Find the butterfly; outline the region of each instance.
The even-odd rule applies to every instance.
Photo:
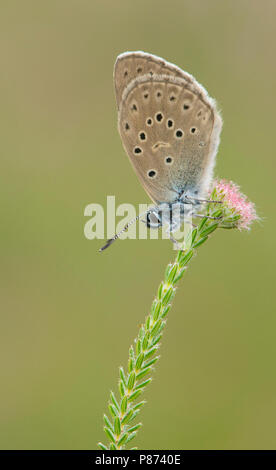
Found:
[[[222,124],[222,120],[214,99],[210,98],[206,90],[197,82],[193,76],[174,65],[155,55],[138,51],[120,54],[117,58],[114,69],[114,82],[118,114],[118,127],[123,146],[142,185],[155,206],[146,213],[146,222],[148,227],[157,228],[164,224],[168,224],[168,230],[172,233],[177,230],[189,211],[195,211],[206,195],[211,184]],[[106,248],[120,236],[121,232],[108,241],[100,251]],[[126,230],[133,221],[129,222],[122,231]]]

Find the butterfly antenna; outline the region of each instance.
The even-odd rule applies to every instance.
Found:
[[[111,239],[107,240],[107,242],[103,247],[99,249],[99,252],[101,252],[105,250],[106,249],[119,238],[121,234],[125,232],[129,227],[139,219],[150,212],[151,212],[151,210],[147,210],[147,211],[140,214],[128,222],[121,231],[115,234]]]

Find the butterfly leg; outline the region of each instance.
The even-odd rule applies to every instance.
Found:
[[[183,243],[179,243],[177,240],[176,241],[172,235],[170,235],[170,239],[173,243],[174,247],[174,249],[183,251],[184,249]]]
[[[222,204],[222,201],[213,200],[201,199],[196,198],[188,196],[185,196],[185,199],[189,201],[189,200],[194,201],[197,203],[207,203]]]
[[[193,216],[196,217],[202,218],[206,218],[214,220],[218,220],[222,219],[222,216],[216,217],[209,216],[207,215],[194,213]]]
[[[174,244],[178,244],[177,240],[175,240],[175,238],[171,235],[170,234],[170,239]]]
[[[194,201],[196,204],[207,203],[221,204],[222,202],[223,201],[211,200],[198,198],[191,196],[186,195],[184,191],[180,194],[179,199],[179,200],[183,200],[184,199],[192,204],[193,204]]]

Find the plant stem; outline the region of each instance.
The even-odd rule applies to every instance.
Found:
[[[103,450],[123,450],[135,437],[142,423],[132,424],[146,401],[139,401],[142,394],[152,380],[150,376],[156,363],[159,359],[158,351],[164,328],[166,324],[166,318],[171,307],[171,302],[174,296],[177,282],[181,279],[196,249],[206,241],[211,233],[219,226],[219,222],[204,217],[198,226],[189,233],[189,247],[184,251],[179,251],[173,263],[168,265],[165,271],[165,277],[159,287],[150,311],[135,340],[134,345],[130,347],[127,372],[120,366],[119,393],[121,397],[118,401],[112,391],[110,397],[109,409],[111,420],[104,414],[104,429],[109,441],[109,447],[101,443],[97,445]],[[219,217],[222,211],[216,209],[211,213],[211,217]],[[206,215],[210,213],[210,207],[206,206]]]

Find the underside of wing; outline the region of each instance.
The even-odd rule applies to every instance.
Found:
[[[211,180],[221,127],[221,119],[214,102],[192,76],[158,58],[155,64],[154,56],[146,55],[140,59],[139,52],[121,55],[115,65],[115,88],[116,86],[116,77],[121,77],[127,63],[128,76],[131,80],[121,88],[119,78],[116,92],[119,97],[119,130],[124,147],[136,172],[148,194],[154,202],[174,202],[183,193],[196,197],[202,196],[208,189]],[[141,67],[145,74],[139,75],[135,67]],[[149,64],[152,69],[148,72],[147,68]],[[161,70],[154,70],[154,65]]]
[[[180,77],[184,78],[187,82],[193,82],[193,77],[176,66],[155,55],[146,53],[141,51],[137,51],[135,52],[126,52],[119,55],[115,63],[114,70],[114,80],[117,105],[119,108],[123,93],[124,90],[131,81],[144,75],[149,74],[163,75]]]

